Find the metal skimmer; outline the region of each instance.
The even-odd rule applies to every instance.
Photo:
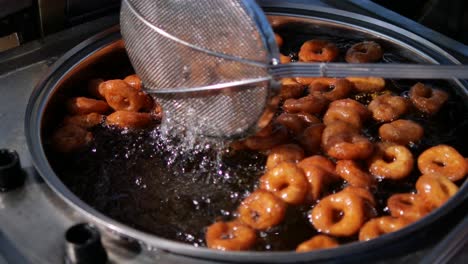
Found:
[[[279,77],[310,76],[372,76],[410,78],[450,78],[457,77],[468,78],[468,68],[464,66],[437,66],[374,64],[358,65],[339,63],[297,63],[278,65],[279,53],[271,26],[259,6],[252,0],[123,0],[121,11],[121,31],[129,57],[147,92],[154,93],[163,107],[166,123],[176,123],[187,127],[200,134],[217,137],[233,137],[255,130],[257,122],[275,85],[274,79]]]
[[[165,111],[165,118],[193,129],[204,135],[219,137],[230,137],[241,134],[254,128],[263,110],[268,98],[271,78],[267,66],[275,62],[279,54],[274,38],[274,34],[264,14],[254,1],[230,0],[211,1],[185,0],[157,1],[151,0],[123,0],[121,10],[121,30],[127,51],[136,72],[142,80],[145,90],[155,94]]]

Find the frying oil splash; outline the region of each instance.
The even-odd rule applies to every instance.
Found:
[[[155,141],[155,151],[166,153],[165,158],[167,167],[178,167],[181,171],[175,171],[176,174],[185,174],[189,172],[198,176],[197,179],[193,178],[191,180],[202,180],[208,183],[216,183],[219,181],[227,180],[232,177],[231,170],[224,168],[223,162],[223,156],[229,155],[230,151],[227,142],[220,138],[212,138],[203,136],[200,132],[202,124],[206,121],[201,120],[197,125],[193,124],[186,126],[179,125],[171,120],[170,116],[166,113],[161,125],[156,129],[152,131],[151,138]]]
[[[172,127],[157,126],[154,130],[132,131],[113,129],[103,126],[93,129],[94,140],[89,150],[66,158],[67,160],[56,164],[65,183],[83,200],[107,215],[141,230],[156,234],[160,236],[181,241],[200,246],[204,246],[204,228],[219,218],[230,219],[241,201],[254,187],[263,170],[265,156],[254,152],[230,152],[226,142],[200,137],[186,132],[180,133]]]

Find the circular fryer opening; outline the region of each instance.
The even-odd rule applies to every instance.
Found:
[[[74,244],[78,246],[89,244],[98,239],[98,237],[96,229],[88,224],[82,223],[83,224],[78,224],[71,227],[66,231],[65,237],[67,242]]]
[[[1,149],[0,152],[0,167],[8,167],[12,166],[16,163],[18,159],[17,155],[15,155],[15,153],[9,150],[3,149]]]

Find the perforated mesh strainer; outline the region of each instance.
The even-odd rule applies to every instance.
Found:
[[[197,130],[206,135],[228,137],[243,133],[254,127],[265,106],[269,91],[269,83],[271,79],[266,66],[274,62],[279,53],[274,40],[274,35],[263,14],[253,1],[231,0],[212,1],[186,0],[157,1],[151,0],[123,0],[121,12],[121,30],[129,56],[136,72],[142,80],[145,90],[156,94],[171,121],[188,126],[198,126]],[[268,31],[265,35],[261,30]]]

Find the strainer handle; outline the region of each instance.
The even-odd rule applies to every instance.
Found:
[[[468,65],[434,65],[412,64],[390,64],[364,63],[360,64],[340,63],[302,63],[293,63],[274,65],[270,67],[270,74],[274,77],[278,78],[289,77],[337,77],[360,76],[371,76],[387,78],[404,79],[468,79]]]

